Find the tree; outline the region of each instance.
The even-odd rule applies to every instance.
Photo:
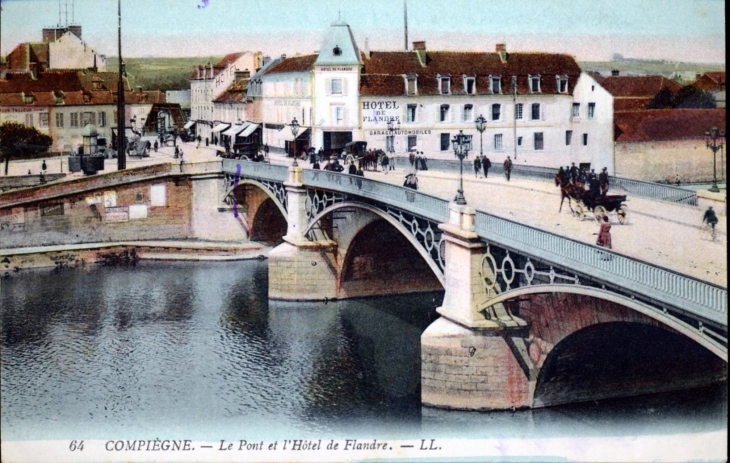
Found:
[[[716,101],[712,93],[702,90],[690,85],[681,88],[675,97],[675,103],[674,107],[679,108],[716,108]]]
[[[660,91],[646,104],[646,109],[666,109],[674,107],[674,103],[675,95],[666,87],[662,87]]]
[[[47,152],[53,141],[52,137],[38,131],[36,128],[13,122],[6,122],[0,126],[0,159],[4,159],[5,163],[5,175],[8,176],[9,162],[11,157],[22,159],[33,157],[40,153]]]

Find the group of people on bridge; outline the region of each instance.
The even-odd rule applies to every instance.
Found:
[[[587,184],[589,193],[594,197],[600,195],[605,196],[609,188],[609,177],[607,167],[603,167],[600,173],[596,176],[594,168],[587,172],[583,167],[577,168],[573,162],[570,166],[560,167],[557,175],[561,183],[569,184],[584,188]]]

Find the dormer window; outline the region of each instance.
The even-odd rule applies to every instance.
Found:
[[[562,93],[563,94],[568,93],[568,76],[566,75],[560,76],[556,75],[556,86],[558,93]]]
[[[475,77],[473,76],[468,76],[464,75],[463,78],[464,86],[464,90],[466,94],[468,94],[472,95],[476,93],[475,88]]]
[[[411,74],[406,74],[405,78],[406,82],[406,95],[417,95],[417,74],[413,73],[409,73]]]
[[[490,84],[490,89],[491,93],[495,94],[499,94],[502,93],[501,86],[501,77],[499,76],[491,76],[490,74],[489,78]]]
[[[450,94],[450,86],[451,80],[450,76],[445,76],[437,75],[439,86],[439,93],[442,94]]]
[[[338,56],[340,56],[342,53],[342,49],[338,46],[336,45],[333,49],[333,55]]]
[[[530,85],[530,91],[533,93],[540,93],[540,77],[538,74],[537,76],[529,75],[528,77]]]
[[[91,101],[91,94],[89,93],[83,93],[83,99],[84,103],[90,103]]]
[[[23,92],[21,92],[21,96],[24,104],[32,104],[34,101],[34,96],[31,94],[26,94]]]

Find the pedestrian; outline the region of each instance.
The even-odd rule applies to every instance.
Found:
[[[176,145],[174,148],[174,159],[177,159],[179,156],[179,149]]]
[[[355,173],[356,179],[356,184],[360,190],[362,187],[362,178],[364,177],[364,173],[361,167],[361,163],[358,163],[357,168]]]
[[[348,173],[350,175],[355,175],[357,170],[357,168],[354,163],[349,164]]]
[[[316,158],[312,166],[312,169],[319,170],[320,170],[320,165],[318,160]]]
[[[599,175],[599,179],[600,193],[603,196],[605,196],[609,188],[609,178],[607,170],[607,167],[604,167]]]
[[[420,154],[421,170],[425,171],[428,170],[427,165],[427,159],[423,152],[421,150]]]
[[[384,172],[387,175],[389,168],[389,163],[390,161],[388,156],[387,155],[384,151],[381,160],[381,165]]]
[[[612,250],[612,244],[610,231],[611,227],[608,216],[603,214],[598,237],[596,243],[599,246],[605,247]]]
[[[482,160],[482,166],[485,180],[488,176],[489,169],[493,166],[492,165],[490,159],[485,155]]]
[[[414,170],[413,170],[406,175],[405,180],[403,186],[407,188],[412,188],[410,189],[417,190],[418,188],[418,179],[416,175],[416,171]]]
[[[574,161],[572,164],[571,162],[571,166],[569,169],[570,180],[573,185],[577,184],[578,176],[578,169],[575,165]]]
[[[328,160],[323,169],[323,170],[328,171],[332,171],[333,169],[333,165],[330,158],[330,160]]]
[[[703,223],[707,223],[714,232],[715,227],[718,222],[718,219],[712,207],[713,206],[708,206],[707,210],[704,212],[703,219],[702,218]]]
[[[475,156],[473,163],[473,166],[475,174],[475,178],[478,178],[481,168],[481,162],[478,156]]]
[[[43,160],[41,168],[41,169],[45,174],[45,172],[47,169],[46,161],[44,160]]]
[[[411,150],[408,157],[411,167],[414,167],[415,157],[415,153]]]
[[[340,163],[339,165],[339,161],[337,158],[334,161],[333,165],[332,163],[332,171],[340,173],[341,172],[345,169],[344,168]]]
[[[512,162],[510,157],[508,156],[504,162],[503,165],[504,173],[507,181],[510,181],[511,173],[513,166]]]
[[[32,175],[31,172],[30,168],[28,171],[28,175]]]
[[[207,136],[205,139],[205,144],[207,148],[209,145],[209,139]]]
[[[155,141],[153,147],[155,152],[158,152],[158,141]]]

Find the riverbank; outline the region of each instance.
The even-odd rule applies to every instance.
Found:
[[[125,241],[30,247],[7,249],[0,249],[0,271],[3,276],[9,276],[14,272],[27,269],[55,267],[75,267],[98,263],[106,264],[135,262],[139,260],[213,261],[227,261],[265,258],[271,247],[257,242],[227,242],[195,240],[141,240],[139,241]]]

